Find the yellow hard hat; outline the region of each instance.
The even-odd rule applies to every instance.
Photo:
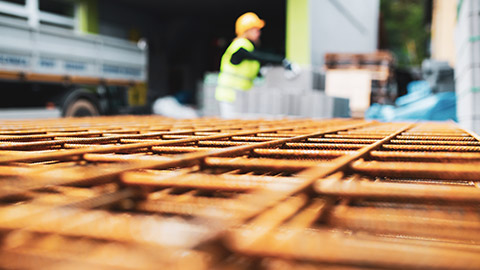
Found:
[[[259,28],[263,28],[265,26],[265,22],[258,17],[255,13],[251,12],[247,12],[239,17],[236,21],[235,28],[237,36],[239,36],[246,32],[248,30],[255,27]]]

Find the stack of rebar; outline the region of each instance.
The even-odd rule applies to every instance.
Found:
[[[257,120],[222,120],[211,118],[187,120],[176,120],[155,116],[120,116],[107,117],[26,121],[0,121],[0,269],[167,269],[480,269],[480,137],[451,123],[386,123],[349,119],[313,120],[307,119]]]

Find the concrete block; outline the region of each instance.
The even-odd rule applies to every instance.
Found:
[[[313,75],[311,70],[306,68],[302,69],[297,77],[289,79],[285,76],[285,71],[283,67],[273,67],[268,70],[265,76],[265,87],[270,88],[277,88],[289,91],[302,91],[302,89],[311,89],[313,86]]]
[[[340,117],[344,118],[346,117],[350,117],[349,100],[345,98],[334,98],[334,108],[332,117]]]
[[[270,114],[273,115],[283,115],[283,110],[282,106],[283,102],[283,95],[280,93],[273,92],[270,96],[271,98],[271,110]]]

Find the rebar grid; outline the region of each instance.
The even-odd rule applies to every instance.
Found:
[[[479,210],[480,151],[478,137],[451,123],[381,123],[349,119],[315,120],[301,119],[263,120],[228,120],[210,119],[176,120],[153,116],[107,117],[34,121],[1,121],[0,134],[0,268],[30,268],[69,269],[91,267],[101,269],[150,269],[167,268],[190,269],[234,268],[239,269],[323,268],[362,269],[368,268],[475,269],[480,268],[480,217]]]

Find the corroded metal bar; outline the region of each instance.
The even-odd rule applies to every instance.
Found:
[[[344,144],[348,143],[357,144],[369,144],[374,143],[378,140],[370,139],[347,139],[349,138],[344,139],[324,138],[310,138],[306,141],[310,142],[323,143],[339,143]]]
[[[421,209],[402,209],[386,208],[341,206],[330,213],[329,224],[340,227],[373,232],[380,234],[387,233],[429,237],[443,239],[460,240],[466,242],[473,241],[480,242],[480,218],[477,212],[467,211],[460,209],[456,212],[452,210],[448,211],[437,211]]]
[[[134,208],[138,211],[162,214],[175,214],[184,216],[205,217],[219,219],[230,219],[234,216],[252,211],[247,205],[241,204],[234,200],[229,199],[217,198],[193,197],[192,199],[184,201],[177,201],[177,196],[166,196],[165,198],[158,200],[147,200],[138,202]],[[216,209],[213,212],[212,209]]]
[[[447,248],[442,248],[427,244],[423,245],[384,242],[380,239],[368,240],[349,235],[345,235],[341,232],[327,229],[307,230],[301,230],[281,249],[274,249],[268,248],[275,245],[276,240],[286,233],[286,229],[280,229],[264,236],[261,243],[244,248],[234,242],[230,244],[233,249],[244,254],[254,254],[258,256],[295,258],[302,261],[324,262],[325,263],[366,267],[394,269],[477,269],[480,265],[480,259],[477,253],[461,251]]]
[[[83,269],[87,268],[92,269],[154,269],[158,267],[166,269],[198,269],[208,269],[207,261],[212,258],[208,254],[187,250],[174,250],[162,249],[161,255],[148,247],[133,244],[119,243],[106,243],[90,239],[78,239],[70,237],[64,237],[57,235],[46,235],[24,232],[10,232],[5,238],[5,243],[0,250],[0,267],[10,269]]]
[[[337,138],[344,139],[342,138],[360,139],[375,139],[379,140],[385,138],[385,135],[380,135],[377,133],[378,134],[364,135],[346,134],[327,134],[323,137],[328,138]]]
[[[190,246],[197,243],[202,238],[204,234],[208,232],[208,228],[199,225],[191,224],[183,220],[143,216],[133,216],[110,213],[100,210],[87,210],[74,208],[50,209],[52,208],[30,205],[24,205],[20,206],[12,206],[0,208],[0,228],[4,230],[13,230],[22,229],[30,232],[49,233],[56,233],[67,236],[82,237],[133,243],[140,244],[148,244],[162,246]],[[192,232],[187,235],[182,235],[182,230]],[[142,232],[143,228],[148,228],[149,231]],[[176,237],[164,237],[168,235]]]
[[[425,145],[457,145],[472,146],[476,146],[480,145],[480,142],[470,141],[458,141],[440,140],[436,141],[432,140],[391,140],[390,143],[394,144],[398,144]]]
[[[405,136],[421,136],[438,137],[436,136],[443,137],[469,137],[470,135],[461,130],[457,130],[456,133],[454,130],[444,129],[443,132],[437,131],[438,132],[433,132],[419,131],[415,132],[415,128],[410,130],[408,131],[410,132],[404,132],[400,135]]]
[[[142,172],[130,172],[122,174],[121,178],[124,183],[128,185],[163,187],[179,187],[203,189],[241,191],[245,191],[263,188],[266,189],[276,190],[287,189],[296,184],[301,183],[298,179],[291,177],[276,177],[262,176],[240,175],[228,175],[230,174],[215,175],[198,173],[194,173],[180,176],[176,175],[172,176],[172,177],[159,174],[155,174]]]
[[[32,150],[39,149],[49,149],[53,146],[57,146],[60,147],[66,142],[62,141],[35,141],[31,142],[8,142],[0,143],[0,150],[15,150],[34,149]],[[20,159],[15,159],[11,161],[18,160],[22,160]]]
[[[53,138],[62,136],[69,137],[69,136],[82,137],[99,136],[103,134],[103,132],[99,131],[86,131],[82,132],[76,132],[54,133],[46,133],[42,134],[26,135],[21,136],[19,135],[0,135],[0,141],[31,141],[45,139],[53,139]]]
[[[321,143],[287,143],[286,142],[285,147],[292,148],[296,148],[303,149],[301,148],[326,149],[336,149],[355,150],[361,148],[365,146],[365,144],[341,144]]]
[[[314,150],[292,149],[253,149],[253,153],[260,156],[274,157],[303,158],[334,158],[339,157],[345,155],[353,154],[354,151],[330,150]]]
[[[198,146],[207,147],[227,147],[236,146],[254,144],[258,142],[254,142],[234,141],[212,141],[202,140],[197,143]]]
[[[283,138],[287,138],[295,136],[295,135],[291,134],[293,135],[284,134],[272,133],[258,133],[257,136],[262,137],[268,137]]]
[[[459,141],[475,141],[475,138],[474,138],[470,136],[420,136],[404,135],[400,135],[396,137],[396,139],[409,140],[431,140],[436,141],[440,140]]]
[[[217,150],[217,148],[211,147],[203,147],[183,146],[155,146],[151,148],[152,152],[156,153],[175,154],[187,153],[203,151],[212,151]]]
[[[231,140],[236,141],[243,141],[260,142],[267,141],[275,139],[276,138],[270,137],[252,136],[233,136],[231,139]]]
[[[172,159],[167,157],[154,155],[134,154],[129,155],[125,154],[85,154],[83,157],[84,160],[92,162],[133,162],[156,161],[167,161]]]
[[[387,150],[396,150],[419,151],[434,151],[455,152],[453,151],[460,152],[479,152],[480,150],[480,146],[463,146],[441,145],[412,145],[390,144],[386,144],[382,147]]]
[[[448,166],[442,163],[420,162],[386,162],[366,161],[358,160],[352,164],[352,167],[355,171],[374,176],[393,177],[409,177],[451,180],[480,180],[480,171],[479,169],[480,163],[448,163]]]
[[[241,169],[258,170],[280,172],[296,172],[315,166],[328,166],[328,164],[324,164],[317,161],[303,160],[302,161],[292,160],[267,159],[265,158],[261,159],[253,158],[244,159],[240,158],[226,158],[210,157],[205,159],[204,163],[208,166],[217,167],[229,168],[236,169]]]
[[[475,161],[480,160],[480,153],[470,152],[422,152],[424,151],[417,152],[385,151],[372,151],[369,156],[378,160],[407,160],[430,161],[442,162],[459,161]]]
[[[442,185],[420,184],[386,183],[369,181],[325,179],[315,182],[315,189],[319,194],[333,195],[345,197],[364,198],[384,198],[395,199],[399,198],[408,199],[414,199],[428,201],[470,202],[480,203],[480,189],[474,187],[460,186],[448,186]]]

